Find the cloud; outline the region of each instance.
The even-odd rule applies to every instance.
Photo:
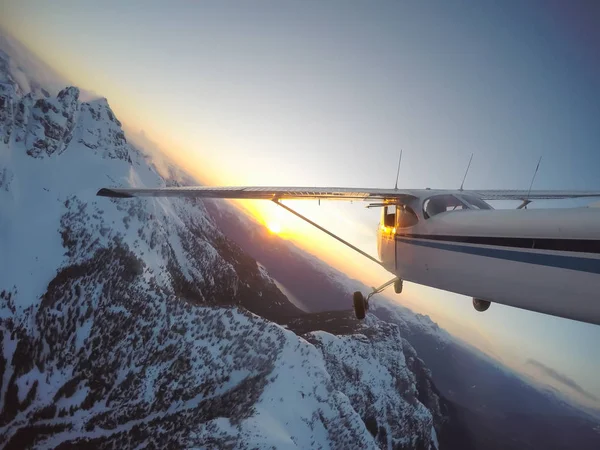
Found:
[[[183,167],[167,155],[162,146],[156,142],[142,129],[139,130],[123,123],[122,127],[125,132],[128,142],[142,152],[148,159],[162,177],[168,180],[177,181],[185,185],[194,184],[198,184],[201,182]]]
[[[74,85],[69,79],[59,73],[30,50],[18,40],[10,35],[6,30],[0,27],[0,51],[9,56],[9,69],[12,76],[15,81],[20,87],[22,92],[26,94],[39,88],[43,88],[53,95],[55,95],[65,87]],[[79,99],[83,102],[89,102],[103,97],[95,91],[79,87],[80,93]]]
[[[41,87],[55,94],[61,89],[71,84],[68,79],[60,74],[43,61],[23,44],[13,37],[4,29],[0,27],[0,49],[10,57],[11,73],[23,91],[27,92],[37,87]]]
[[[534,359],[528,359],[526,364],[530,365],[534,367],[544,374],[556,381],[570,388],[587,399],[595,401],[600,401],[600,399],[580,386],[577,382],[565,375],[560,373],[554,369]]]
[[[18,85],[22,92],[26,94],[30,92],[31,88],[29,80],[24,72],[16,65],[15,61],[11,58],[9,61],[9,68],[10,74],[14,80]]]

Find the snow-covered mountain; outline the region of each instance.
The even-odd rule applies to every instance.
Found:
[[[26,93],[14,76],[15,66],[3,52],[0,56],[0,374],[0,443],[6,448],[65,448],[87,446],[118,448],[145,446],[165,448],[434,448],[445,419],[428,374],[412,347],[402,339],[399,327],[373,318],[361,333],[338,337],[324,332],[310,333],[303,338],[269,320],[284,322],[300,314],[257,263],[221,232],[201,202],[190,199],[143,199],[111,200],[94,196],[99,186],[162,186],[167,183],[139,150],[128,143],[119,121],[104,98],[82,103],[77,87],[67,87],[54,96],[39,88]]]
[[[518,373],[464,341],[452,336],[425,315],[417,314],[382,295],[375,297],[371,302],[369,318],[374,316],[381,320],[377,324],[395,325],[393,330],[373,336],[370,331],[383,328],[370,322],[366,328],[355,320],[350,304],[351,293],[355,290],[366,292],[370,289],[302,251],[289,242],[267,232],[257,222],[242,216],[226,203],[207,203],[207,207],[221,228],[228,230],[241,247],[265,264],[271,274],[296,297],[301,299],[309,314],[283,321],[287,327],[312,342],[311,332],[324,330],[342,337],[365,333],[374,341],[386,342],[386,349],[394,348],[395,340],[387,341],[387,336],[400,332],[405,361],[414,361],[410,370],[416,377],[420,400],[432,413],[435,423],[443,423],[439,435],[441,448],[478,448],[501,449],[543,448],[572,448],[575,442],[578,448],[596,449],[600,444],[595,411],[586,411]],[[378,412],[369,417],[383,417],[385,408],[373,408]],[[385,354],[377,359],[378,372],[383,373],[378,362],[386,360]],[[368,391],[370,383],[366,382],[360,390]],[[410,351],[416,351],[419,357],[411,358]],[[292,267],[289,274],[281,267]],[[335,371],[333,367],[328,369],[332,376]],[[353,361],[354,365],[360,366],[360,361]],[[355,408],[360,408],[360,397]],[[309,279],[311,283],[302,282]]]

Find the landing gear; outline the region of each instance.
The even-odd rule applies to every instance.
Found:
[[[401,278],[396,277],[378,288],[373,288],[372,292],[368,294],[366,298],[364,296],[361,292],[354,292],[353,297],[353,305],[355,314],[357,319],[361,320],[365,318],[369,303],[369,299],[374,295],[381,292],[387,287],[392,284],[394,284],[394,289],[397,294],[401,293],[403,285]],[[385,268],[385,265],[380,261],[326,229],[312,221],[286,205],[280,202],[280,198],[273,198],[272,201],[277,205],[285,209],[311,225],[322,231],[362,255]],[[385,206],[387,203],[381,205]]]
[[[473,305],[476,311],[481,312],[485,312],[490,307],[491,303],[490,301],[483,300],[481,299],[473,298]]]
[[[399,278],[394,282],[394,290],[396,294],[398,294],[402,293],[403,287],[403,280]]]
[[[356,291],[353,295],[353,302],[355,315],[357,319],[362,320],[365,318],[366,312],[368,309],[368,302],[360,291]]]
[[[400,278],[396,277],[377,288],[373,288],[372,292],[368,294],[366,298],[364,297],[362,293],[358,291],[354,292],[353,297],[353,303],[355,314],[357,319],[361,320],[365,318],[366,312],[368,310],[369,300],[372,296],[381,292],[390,285],[394,284],[395,291],[399,294],[402,290],[402,281]],[[397,290],[397,286],[399,286],[399,291]]]

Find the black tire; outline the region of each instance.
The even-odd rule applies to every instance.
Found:
[[[366,304],[365,299],[363,295],[360,291],[356,291],[353,295],[353,302],[355,315],[357,319],[362,320],[365,318],[366,312]]]
[[[401,294],[403,289],[403,281],[402,279],[398,279],[394,284],[394,290],[396,294]]]
[[[473,305],[476,311],[480,312],[484,312],[488,310],[491,304],[491,302],[485,300],[474,298],[473,299]]]

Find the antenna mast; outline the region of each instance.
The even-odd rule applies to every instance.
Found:
[[[542,158],[542,154],[539,159],[535,170],[532,178],[528,192],[526,197],[523,202],[524,206],[523,206],[526,210],[527,208],[527,204],[529,204],[530,203],[528,199],[529,196],[536,176],[539,169]]]
[[[465,182],[473,157],[473,153],[472,152],[470,159],[465,173],[459,190],[462,191],[463,191],[464,182]]]
[[[399,159],[397,171],[396,183],[395,184],[394,190],[396,190],[398,189],[398,185],[399,173],[402,156],[402,148],[400,154]]]

